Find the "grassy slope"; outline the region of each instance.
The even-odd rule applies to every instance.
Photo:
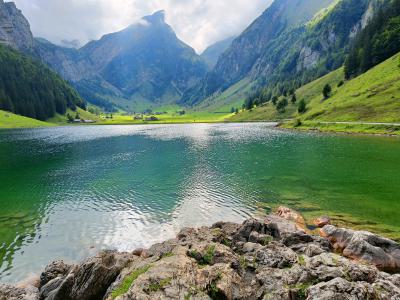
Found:
[[[232,107],[240,109],[244,101],[248,94],[251,90],[252,84],[248,78],[246,78],[233,85],[222,93],[216,96],[212,96],[202,101],[199,105],[194,108],[195,111],[202,111],[222,113],[230,113]]]
[[[23,128],[44,127],[53,126],[53,124],[36,120],[31,118],[21,116],[0,110],[0,129]]]
[[[67,124],[67,119],[66,115],[68,113],[73,117],[75,118],[77,111],[79,114],[80,118],[88,120],[99,121],[100,121],[100,118],[95,115],[80,108],[77,108],[76,112],[69,109],[68,109],[66,114],[65,115],[56,114],[55,116],[47,120],[47,122],[57,124]]]
[[[358,77],[345,83],[341,88],[334,88],[332,97],[325,101],[322,100],[321,94],[310,98],[309,104],[310,108],[305,115],[301,119],[317,121],[353,121],[376,122],[400,122],[400,53]],[[329,80],[325,83],[330,83]]]
[[[128,115],[114,114],[112,119],[105,119],[103,118],[94,124],[101,125],[109,125],[148,124],[162,124],[185,123],[205,123],[222,122],[227,121],[230,116],[233,116],[229,113],[223,113],[197,112],[193,112],[189,111],[184,115],[180,115],[175,112],[168,112],[165,114],[155,116],[160,120],[154,121],[134,120],[132,115]]]
[[[298,100],[304,99],[307,103],[308,111],[303,115],[299,115],[296,110],[296,106],[290,104],[285,114],[277,113],[275,107],[271,104],[256,108],[250,112],[246,111],[230,118],[230,121],[239,121],[276,120],[288,118],[298,118],[302,121],[304,129],[318,129],[330,131],[385,133],[394,129],[389,126],[379,126],[331,124],[327,125],[318,122],[338,122],[342,121],[359,122],[400,122],[400,54],[398,54],[358,77],[346,82],[342,87],[336,87],[343,78],[343,69],[339,69],[298,89],[296,93]],[[333,88],[332,96],[327,100],[323,100],[322,89],[328,82]],[[289,124],[285,127],[293,127]]]

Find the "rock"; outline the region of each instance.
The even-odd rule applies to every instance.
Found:
[[[306,227],[306,223],[302,215],[299,213],[289,208],[282,206],[280,207],[279,207],[276,214],[280,217],[289,221],[293,221],[294,222],[303,229]]]
[[[2,284],[0,284],[0,300],[38,300],[39,296],[38,289],[34,287],[20,288],[15,287],[10,285]]]
[[[131,255],[124,253],[118,253],[114,251],[104,251],[95,257],[89,259],[80,265],[72,268],[66,276],[60,276],[50,281],[40,289],[42,299],[54,300],[59,299],[84,300],[101,299],[105,294],[108,288],[115,280],[121,271],[132,259]],[[48,270],[58,269],[50,267]]]
[[[50,281],[58,277],[62,277],[67,275],[73,266],[65,264],[63,261],[56,261],[54,262],[53,262],[45,268],[45,270],[40,276],[40,286],[44,286],[45,285]]]
[[[268,235],[274,237],[279,237],[279,231],[276,224],[263,221],[255,219],[249,219],[244,222],[238,229],[233,238],[235,242],[241,241],[242,242],[246,242],[250,241],[250,237],[253,241],[256,234]]]
[[[301,253],[311,257],[331,250],[331,246],[329,241],[327,239],[319,237],[309,235],[303,232],[296,232],[292,233],[284,233],[282,237],[282,242],[285,246],[289,247],[297,253]]]
[[[318,218],[313,221],[314,225],[320,228],[322,228],[326,225],[331,225],[331,221],[329,217],[327,216],[323,216]]]
[[[393,275],[379,271],[375,266],[350,259],[332,252],[331,241],[327,238],[311,235],[297,230],[295,222],[273,215],[266,218],[274,223],[265,220],[249,219],[242,224],[224,223],[220,222],[211,227],[189,228],[183,229],[175,238],[134,253],[119,253],[115,251],[106,251],[78,265],[68,265],[60,261],[50,264],[41,275],[40,300],[95,300],[99,299],[114,300],[192,299],[199,300],[222,299],[255,299],[279,299],[283,300],[304,299],[385,299],[396,300],[400,299],[400,274]],[[38,291],[32,287],[18,288],[0,285],[0,300],[39,300]],[[378,237],[372,238],[367,234],[369,245],[385,252],[395,249],[394,245],[379,237],[379,244],[373,243]],[[359,240],[351,240],[359,233],[346,231],[338,236],[347,236],[346,242],[336,241],[335,247]],[[337,228],[326,225],[324,231],[335,236]],[[362,244],[365,250],[370,249]]]
[[[141,256],[142,254],[145,250],[143,248],[140,248],[136,249],[133,251],[132,252],[133,255],[137,256]]]
[[[248,242],[244,244],[242,248],[242,252],[245,253],[249,253],[254,252],[263,246],[258,243],[257,243]]]
[[[30,26],[28,22],[21,12],[16,6],[14,2],[8,2],[4,3],[3,0],[0,0],[0,44],[5,44],[18,50],[25,52],[32,50],[34,46],[34,39],[32,34],[30,30]]]
[[[255,262],[263,266],[274,268],[283,268],[290,267],[297,262],[298,258],[297,254],[292,250],[288,248],[281,246],[275,243],[271,243],[271,244],[260,249],[255,253]]]
[[[348,229],[338,228],[331,225],[325,225],[320,231],[321,236],[326,237],[332,244],[335,250],[342,252],[344,256],[356,260],[374,265],[384,271],[393,273],[400,272],[400,245],[393,241],[365,231],[356,231]]]
[[[329,281],[320,283],[307,289],[307,299],[325,300],[338,299],[372,299],[374,294],[374,290],[365,283],[351,282],[341,278],[336,278]]]

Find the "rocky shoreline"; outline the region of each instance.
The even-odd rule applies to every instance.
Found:
[[[174,239],[155,245],[148,249],[138,249],[130,253],[121,253],[114,251],[104,251],[78,265],[68,265],[61,261],[54,262],[47,267],[36,282],[23,286],[13,286],[0,284],[0,300],[77,300],[116,299],[121,300],[136,299],[140,300],[167,299],[199,300],[214,299],[280,299],[284,300],[305,299],[400,299],[400,245],[393,241],[368,232],[356,231],[336,227],[331,225],[328,217],[319,218],[315,223],[320,229],[318,234],[312,234],[307,231],[303,218],[297,213],[287,208],[281,207],[277,212],[262,219],[248,219],[243,224],[225,223],[221,222],[209,227],[183,229]]]

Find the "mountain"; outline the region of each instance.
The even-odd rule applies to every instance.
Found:
[[[40,120],[44,120],[53,116],[57,113],[63,114],[69,108],[74,109],[78,106],[84,108],[85,104],[81,97],[59,76],[39,61],[32,58],[26,54],[32,55],[35,51],[35,41],[30,30],[29,23],[12,2],[5,3],[0,0],[0,103],[0,109]]]
[[[215,66],[219,58],[231,45],[233,41],[236,37],[234,36],[215,43],[206,48],[201,55],[201,56],[206,63],[208,67],[209,70],[213,69]]]
[[[15,3],[11,2],[4,3],[4,1],[0,0],[0,44],[4,44],[23,51],[31,51],[34,47],[34,40],[31,32],[29,23],[23,15],[20,10],[17,9]]]
[[[253,90],[266,86],[273,86],[286,81],[288,85],[298,86],[321,76],[341,66],[348,51],[351,40],[361,28],[365,27],[372,14],[383,1],[377,0],[339,0],[335,1],[289,0],[277,0],[233,42],[231,47],[221,56],[215,68],[208,73],[204,81],[186,94],[183,98],[182,103],[193,105],[212,95],[217,95],[234,84],[245,79],[250,82]]]
[[[73,83],[81,94],[90,102],[103,106],[111,103],[124,109],[129,110],[144,109],[156,105],[173,103],[180,99],[184,91],[194,86],[206,74],[206,65],[193,49],[179,40],[171,27],[165,23],[164,11],[159,11],[152,15],[145,17],[139,22],[130,26],[122,31],[105,35],[99,40],[91,42],[78,50],[59,47],[41,39],[36,40],[38,55],[45,62],[62,76]]]
[[[400,123],[400,83],[399,79],[400,69],[400,52],[398,54],[379,64],[365,73],[353,79],[345,81],[343,67],[336,70],[301,87],[295,91],[298,101],[304,100],[306,104],[306,112],[302,114],[298,113],[298,104],[289,103],[284,113],[278,113],[276,107],[270,102],[259,106],[250,111],[244,111],[234,116],[229,120],[234,122],[251,121],[261,121],[283,119],[298,118],[305,128],[322,128],[324,126],[322,122],[375,122]],[[323,87],[328,84],[332,87],[331,96],[325,100],[322,94]],[[349,124],[339,124],[338,130],[346,131],[346,126],[353,130]],[[336,125],[331,124],[331,129],[334,130]],[[364,128],[354,128],[358,131]],[[375,130],[373,123],[370,127]]]

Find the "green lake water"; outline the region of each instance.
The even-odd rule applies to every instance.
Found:
[[[41,271],[47,263],[56,259],[77,262],[103,249],[133,250],[173,237],[182,227],[208,225],[220,220],[239,222],[250,216],[282,204],[301,210],[310,221],[313,216],[329,213],[338,224],[344,223],[353,227],[375,231],[400,240],[400,138],[387,137],[328,135],[285,131],[261,124],[219,124],[64,127],[39,129],[0,131],[0,282],[16,282]]]

